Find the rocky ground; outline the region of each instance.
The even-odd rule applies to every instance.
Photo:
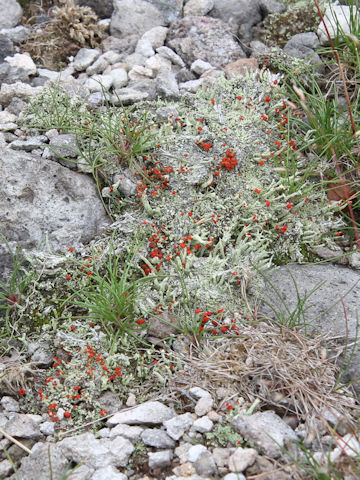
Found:
[[[312,1],[238,0],[123,0],[64,2],[23,2],[0,0],[0,208],[2,305],[1,344],[0,479],[151,480],[360,478],[360,447],[358,431],[360,356],[356,343],[360,257],[351,244],[339,199],[334,199],[309,175],[311,158],[289,128],[292,113],[285,86],[287,71],[292,68],[306,84],[309,64],[323,82],[329,74],[320,50],[328,40]],[[25,270],[13,274],[17,247],[22,249]],[[346,7],[333,6],[338,21],[346,29]],[[287,173],[292,161],[296,166],[292,176]]]

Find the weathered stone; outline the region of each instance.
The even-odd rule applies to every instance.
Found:
[[[225,69],[226,79],[230,79],[236,76],[245,75],[249,72],[253,72],[258,70],[259,66],[257,60],[254,58],[248,58],[246,59],[240,59],[225,66],[224,71]]]
[[[206,397],[201,397],[198,401],[195,407],[195,412],[197,416],[202,416],[207,414],[213,407],[214,402],[212,398]]]
[[[203,445],[202,445],[198,444],[200,445],[195,445],[190,447],[187,453],[187,460],[191,462],[195,462],[199,459],[200,455],[206,452],[207,452],[207,448]]]
[[[192,430],[202,433],[209,432],[211,431],[213,427],[213,423],[207,416],[203,416],[203,417],[196,419],[192,427]]]
[[[119,37],[123,37],[132,34],[136,35],[139,38],[147,31],[154,27],[167,25],[165,19],[159,10],[155,6],[148,2],[143,0],[114,0],[114,11],[111,19],[110,30],[112,36]]]
[[[179,415],[170,419],[163,423],[169,436],[175,440],[179,440],[184,434],[192,426],[193,422],[191,413],[184,413],[183,415]]]
[[[6,28],[0,29],[0,35],[2,35],[6,36],[8,40],[9,40],[15,44],[18,44],[24,42],[30,34],[31,30],[28,28],[24,26],[21,25],[13,28]]]
[[[209,62],[205,62],[202,60],[198,59],[193,62],[190,67],[190,70],[194,72],[198,75],[200,76],[204,73],[210,70],[213,70],[214,68]]]
[[[113,10],[113,1],[111,0],[101,0],[100,2],[97,0],[75,0],[75,3],[80,6],[87,6],[91,8],[97,14],[99,18],[110,18],[112,14]]]
[[[186,66],[180,56],[176,54],[173,50],[167,47],[163,46],[156,49],[157,53],[161,56],[175,65],[182,67]]]
[[[101,57],[100,57],[92,64],[86,69],[86,73],[90,76],[103,73],[109,64],[109,63],[104,56],[103,54]]]
[[[85,71],[90,65],[94,63],[101,54],[101,53],[98,49],[82,48],[81,48],[76,55],[73,62],[73,68],[78,72]]]
[[[149,93],[139,91],[134,88],[128,87],[117,89],[116,88],[115,93],[112,97],[112,102],[116,105],[120,105],[120,101],[124,105],[129,105],[140,101],[145,100],[149,97]]]
[[[156,80],[156,90],[160,98],[171,100],[175,100],[179,98],[180,94],[178,86],[176,79],[175,74],[166,68],[161,68],[158,73]]]
[[[0,0],[0,10],[1,14],[0,19],[0,29],[5,28],[11,28],[16,26],[20,22],[22,15],[22,9],[18,2],[14,0]]]
[[[262,21],[262,16],[259,3],[258,1],[238,0],[214,0],[214,6],[209,15],[212,17],[220,19],[227,24],[233,33],[237,35],[239,26],[246,25],[246,30],[250,32],[252,26]]]
[[[8,411],[9,412],[19,412],[20,408],[19,404],[13,397],[7,396],[3,396],[0,403],[4,410]]]
[[[171,70],[171,61],[165,58],[159,54],[157,54],[145,60],[145,65],[146,67],[151,69],[155,74],[162,68],[167,68],[165,69]]]
[[[78,149],[76,139],[76,134],[60,134],[50,140],[49,147],[50,147],[51,157],[56,158],[59,156],[67,158],[76,158],[78,155]]]
[[[0,168],[2,172],[0,179],[0,211],[4,213],[0,217],[0,231],[4,233],[13,250],[18,245],[26,250],[33,251],[45,249],[45,239],[47,234],[49,243],[54,252],[64,252],[71,245],[91,240],[109,221],[97,193],[95,185],[91,178],[79,173],[73,172],[55,162],[26,153],[7,149],[2,149],[0,156]],[[0,257],[2,268],[11,268],[12,262],[8,251],[2,241]]]
[[[49,436],[53,435],[55,432],[55,423],[50,421],[47,421],[39,425],[39,428],[42,434]]]
[[[14,52],[14,46],[12,41],[5,35],[0,32],[0,61],[1,61],[6,57],[12,55]]]
[[[135,53],[139,54],[147,58],[150,57],[155,54],[155,52],[149,39],[143,37],[141,38],[140,38],[137,44],[135,49]]]
[[[118,395],[114,392],[113,392],[109,390],[102,393],[99,398],[99,402],[104,410],[107,410],[108,414],[112,414],[118,411],[123,405],[121,400]]]
[[[29,54],[21,54],[17,53],[13,56],[5,57],[5,61],[9,64],[12,70],[12,75],[22,77],[28,77],[37,73],[36,66]]]
[[[105,74],[101,75],[95,75],[88,79],[87,79],[85,84],[91,93],[96,92],[100,92],[107,91],[111,88],[113,81],[113,77],[109,74],[107,75]]]
[[[13,464],[8,460],[4,460],[0,462],[0,478],[4,478],[11,474],[13,470]]]
[[[148,453],[149,459],[149,468],[154,469],[156,468],[163,469],[171,464],[172,456],[173,456],[172,451],[173,450],[162,450],[164,451],[154,452],[155,453],[150,452]]]
[[[136,81],[141,80],[145,78],[151,78],[155,75],[154,74],[153,70],[150,69],[139,65],[135,65],[129,72],[128,76],[130,81]]]
[[[117,436],[121,436],[129,440],[134,443],[138,442],[140,438],[140,436],[144,429],[141,427],[135,426],[131,426],[124,424],[120,424],[115,427],[111,429],[110,428],[110,432],[109,437],[112,438]]]
[[[26,439],[38,439],[42,437],[39,427],[38,423],[33,420],[29,415],[16,413],[12,413],[9,417],[4,429],[9,435]]]
[[[244,448],[239,447],[235,451],[229,458],[229,468],[231,472],[242,472],[254,463],[258,454],[256,450],[252,448]]]
[[[201,398],[212,398],[210,393],[206,390],[205,390],[200,387],[193,387],[189,389],[189,393],[198,400]]]
[[[110,426],[122,423],[133,425],[145,424],[154,425],[160,424],[169,419],[175,416],[175,412],[158,401],[148,401],[136,407],[131,410],[117,413],[107,421],[107,425]]]
[[[141,38],[145,38],[149,40],[153,49],[155,50],[160,47],[163,46],[165,41],[168,30],[168,27],[158,26],[152,28],[143,34]]]
[[[208,62],[215,67],[220,68],[237,59],[245,57],[245,54],[239,45],[235,41],[227,24],[221,20],[204,16],[202,17],[193,16],[191,17],[186,17],[173,23],[168,31],[167,42],[168,46],[174,50],[189,67],[195,60],[200,59]]]
[[[30,137],[29,139],[25,140],[17,140],[13,142],[11,142],[10,147],[14,150],[22,150],[28,152],[38,148],[45,148],[45,144],[48,142],[48,138],[44,135],[40,135],[38,136]]]
[[[94,474],[92,475],[91,480],[127,480],[128,478],[126,474],[120,473],[118,469],[117,469],[113,466],[109,466],[96,470]]]
[[[205,451],[207,452],[202,452],[199,457],[194,463],[194,468],[195,466],[196,473],[204,477],[205,476],[215,476],[217,473],[217,469],[216,464],[213,458],[213,457],[209,451]]]
[[[208,14],[214,6],[214,0],[189,0],[184,7],[184,16],[203,16]]]
[[[0,94],[0,102],[3,106],[7,106],[14,98],[27,99],[36,95],[42,90],[42,87],[32,87],[29,85],[21,82],[17,82],[13,84],[8,84],[4,83],[1,85]]]
[[[164,0],[145,0],[156,7],[159,11],[163,17],[167,26],[172,23],[176,20],[181,17],[183,4],[183,0],[167,0],[165,3]]]
[[[158,448],[172,448],[176,445],[174,441],[164,430],[156,429],[145,429],[141,434],[141,438],[145,445],[146,445]]]
[[[277,415],[271,411],[264,411],[249,416],[240,414],[234,417],[231,423],[232,428],[237,432],[238,432],[245,438],[253,442],[269,456],[274,458],[279,457],[282,453],[281,447],[285,446],[285,441],[297,441],[298,437],[292,429]]]

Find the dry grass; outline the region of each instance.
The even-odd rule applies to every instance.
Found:
[[[29,379],[29,377],[33,377],[36,371],[36,366],[32,363],[25,363],[23,358],[18,353],[13,353],[11,357],[5,356],[0,358],[0,391],[7,391],[13,394],[18,395],[20,388],[27,388]]]
[[[338,373],[339,369],[334,362],[341,352],[335,341],[321,337],[306,337],[301,333],[285,328],[280,328],[267,323],[259,323],[255,325],[244,325],[240,333],[242,337],[204,341],[201,349],[193,348],[188,359],[184,358],[185,367],[177,381],[187,388],[191,386],[200,385],[216,394],[218,387],[226,387],[230,396],[238,395],[252,402],[257,398],[261,400],[266,409],[270,406],[280,415],[295,415],[300,421],[316,416],[320,416],[323,409],[333,408],[352,424],[352,413],[356,409],[349,389],[347,396],[336,391]],[[324,341],[337,352],[332,357],[328,356]]]

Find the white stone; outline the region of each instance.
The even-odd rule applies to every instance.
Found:
[[[131,426],[123,424],[120,424],[115,427],[111,429],[110,428],[110,432],[109,437],[112,438],[120,435],[121,436],[135,443],[140,439],[140,436],[144,429],[142,427],[136,426]]]
[[[114,89],[125,87],[128,82],[128,75],[125,69],[123,68],[114,68],[116,69],[112,69],[108,76],[112,79],[112,85]]]
[[[196,462],[203,453],[207,451],[207,448],[203,445],[198,444],[191,447],[188,452],[188,461],[192,462]]]
[[[143,34],[141,38],[145,39],[144,38],[149,40],[153,49],[155,49],[163,45],[165,41],[168,30],[169,29],[167,27],[159,26],[152,28]]]
[[[158,401],[149,401],[137,406],[131,410],[116,413],[115,415],[108,419],[107,424],[109,426],[120,424],[137,425],[145,423],[145,424],[156,425],[168,420],[176,415],[174,411],[160,402]]]
[[[203,417],[197,419],[194,423],[192,427],[193,430],[202,433],[209,432],[211,431],[213,427],[213,423],[207,416],[203,416]]]
[[[111,65],[121,61],[122,57],[120,54],[112,50],[109,50],[99,57],[99,58],[103,58]]]
[[[153,56],[155,53],[150,40],[147,38],[140,38],[137,43],[135,50],[135,53],[139,54],[147,58]]]
[[[76,55],[73,62],[73,66],[76,71],[85,71],[91,64],[95,62],[100,55],[101,53],[98,49],[81,48]]]
[[[135,66],[130,70],[128,74],[129,80],[136,81],[141,80],[145,78],[152,78],[154,75],[153,69],[152,71],[151,69],[138,65],[136,66]]]
[[[243,475],[239,473],[230,473],[226,475],[225,475],[222,480],[246,480],[246,477]]]
[[[105,91],[110,89],[113,83],[113,79],[111,75],[95,75],[90,78],[86,80],[85,84],[87,88],[88,88],[90,92],[102,92],[104,89]]]
[[[356,7],[353,7],[341,5],[331,5],[327,7],[325,12],[324,19],[329,33],[331,38],[334,39],[336,35],[349,34],[351,29],[351,25],[350,21],[351,15],[351,8],[353,8],[353,13],[354,19],[359,25],[359,12]],[[329,43],[329,42],[325,28],[321,21],[318,27],[317,34],[322,45]]]
[[[213,70],[214,70],[214,67],[208,62],[198,59],[191,64],[190,70],[199,75],[199,76],[208,71]]]
[[[196,93],[203,83],[202,79],[197,79],[195,80],[191,80],[179,84],[180,91],[183,90],[190,93]]]
[[[10,66],[16,70],[20,70],[24,71],[28,75],[36,75],[37,71],[37,68],[30,55],[26,53],[22,54],[17,53],[13,56],[8,56],[4,59]]]
[[[113,466],[110,465],[97,470],[94,473],[91,478],[93,480],[126,480],[129,478],[124,474],[119,472],[119,470]],[[76,469],[74,473],[76,474]]]
[[[42,433],[47,436],[53,435],[55,431],[55,426],[54,422],[47,421],[43,423],[42,422],[39,426],[41,434]]]
[[[20,82],[16,82],[11,84],[2,83],[0,91],[0,104],[7,106],[15,96],[15,98],[27,99],[28,97],[32,97],[36,95],[42,91],[42,87],[32,87],[28,84]]]
[[[103,73],[106,68],[107,68],[109,64],[107,60],[102,56],[101,55],[94,63],[88,67],[87,67],[86,71],[87,75],[91,76],[92,75],[99,74]]]
[[[0,478],[4,478],[8,476],[13,470],[13,466],[11,462],[8,460],[4,460],[0,462]]]
[[[252,448],[244,448],[239,447],[235,451],[229,458],[229,469],[233,472],[242,472],[254,463],[258,454],[256,450]]]
[[[159,71],[162,68],[166,68],[170,70],[171,70],[171,62],[160,55],[161,54],[157,54],[145,60],[145,67],[152,69],[155,73]]]
[[[184,16],[203,16],[207,15],[214,6],[214,0],[189,0],[184,7]]]
[[[198,400],[198,401],[195,407],[195,412],[197,416],[202,416],[207,414],[213,407],[214,402],[212,398],[207,397],[203,397]]]
[[[22,15],[22,9],[18,2],[14,0],[0,0],[0,10],[1,14],[0,17],[0,28],[9,28],[14,27],[20,22]]]
[[[6,123],[15,123],[17,119],[17,116],[5,110],[4,110],[0,112],[0,122],[1,124]]]
[[[152,453],[150,452],[148,453],[149,461],[149,468],[153,469],[154,468],[164,468],[169,465],[170,465],[172,459],[173,453],[172,455],[172,450],[163,450],[161,451]]]
[[[175,440],[179,440],[183,435],[192,425],[193,421],[191,413],[184,413],[186,414],[179,415],[171,419],[164,422],[163,423],[169,436]]]
[[[204,397],[208,398],[212,398],[210,393],[200,387],[191,387],[189,391],[190,394],[197,399],[204,398]]]

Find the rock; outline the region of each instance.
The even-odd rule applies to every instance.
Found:
[[[156,90],[159,97],[164,99],[171,100],[175,100],[179,98],[180,94],[178,86],[176,79],[175,74],[166,68],[161,68],[158,73],[156,80]]]
[[[114,89],[119,89],[125,86],[128,82],[128,75],[125,69],[123,68],[114,68],[109,74],[109,76],[112,80],[112,85]]]
[[[149,93],[139,91],[134,88],[128,87],[124,87],[126,88],[116,89],[112,98],[112,102],[116,105],[120,105],[120,101],[124,105],[130,105],[140,101],[145,100],[149,97]]]
[[[250,42],[250,47],[252,56],[256,58],[261,55],[267,54],[269,51],[270,50],[269,47],[262,42],[257,40],[254,40]]]
[[[85,6],[89,7],[96,13],[99,18],[110,18],[113,12],[113,1],[111,0],[103,0],[100,2],[97,0],[75,0],[75,3],[80,6]]]
[[[131,34],[136,35],[138,39],[147,31],[158,26],[165,26],[166,22],[164,17],[158,9],[158,8],[147,1],[141,0],[114,0],[114,11],[111,19],[110,30],[112,36],[119,37],[123,37]]]
[[[60,134],[50,140],[49,145],[50,154],[48,158],[56,158],[61,157],[68,158],[76,158],[78,155],[78,150],[76,136],[75,134]],[[58,159],[61,161],[62,159]]]
[[[135,50],[135,53],[139,54],[146,58],[150,57],[155,54],[155,52],[152,46],[151,41],[147,38],[141,37],[137,43]]]
[[[57,444],[61,449],[65,457],[72,461],[77,463],[82,462],[92,468],[99,469],[111,465],[119,467],[126,467],[129,457],[134,449],[133,445],[127,440],[119,436],[113,439],[104,438],[97,440],[92,433],[85,433],[75,437],[65,438]]]
[[[39,342],[30,342],[28,345],[28,353],[31,358],[31,361],[35,363],[39,366],[49,366],[53,363],[53,359],[54,355],[50,347],[49,343],[43,342],[45,343]]]
[[[171,61],[165,58],[159,54],[157,54],[145,60],[145,67],[150,69],[155,73],[153,74],[157,74],[160,69],[162,68],[166,69],[171,70]]]
[[[45,422],[40,424],[39,427],[41,433],[47,436],[49,436],[54,435],[55,431],[55,426],[54,422],[48,421]]]
[[[213,407],[214,402],[212,398],[206,397],[201,397],[198,401],[195,407],[195,411],[196,415],[200,417],[201,416],[206,415]]]
[[[0,111],[0,124],[2,124],[15,123],[17,120],[17,116],[13,114],[6,110],[2,110],[4,111]]]
[[[104,70],[108,67],[109,63],[106,59],[104,55],[100,56],[95,62],[88,67],[87,67],[86,71],[87,75],[91,76],[96,74],[100,74],[104,72]]]
[[[94,474],[92,475],[91,480],[128,480],[128,478],[126,474],[120,473],[118,469],[117,469],[113,466],[109,466],[96,470]]]
[[[42,90],[42,87],[32,87],[29,85],[21,82],[17,82],[13,84],[8,84],[2,83],[0,90],[0,102],[3,106],[7,106],[14,98],[27,99],[36,95]]]
[[[6,28],[0,29],[0,35],[2,35],[6,36],[9,40],[15,44],[19,44],[25,41],[30,34],[30,29],[24,26],[21,25],[13,28]]]
[[[167,26],[172,23],[176,20],[181,17],[183,5],[183,0],[167,0],[165,3],[164,0],[145,0],[150,3],[156,7],[163,17]]]
[[[0,478],[4,478],[11,474],[13,470],[13,464],[8,460],[4,460],[0,462]]]
[[[264,17],[271,14],[282,13],[286,11],[286,5],[279,1],[271,0],[259,0],[259,5],[261,13]]]
[[[74,59],[73,64],[73,68],[78,72],[84,71],[97,60],[101,53],[98,49],[82,48],[77,52],[77,53]]]
[[[123,405],[121,400],[117,394],[109,390],[102,393],[99,398],[99,402],[103,410],[104,408],[110,414],[112,414],[118,411]]]
[[[55,162],[26,153],[3,148],[0,152],[0,168],[2,172],[0,179],[0,211],[7,212],[0,218],[0,231],[6,232],[7,239],[13,249],[18,245],[23,248],[32,252],[43,249],[47,250],[45,239],[47,234],[49,243],[54,252],[65,252],[72,245],[89,241],[107,225],[109,221],[97,193],[96,187],[92,179],[82,174],[71,171]],[[2,252],[0,256],[2,269],[12,268],[12,260],[2,241]]]
[[[95,75],[90,78],[86,80],[85,84],[91,93],[95,92],[99,92],[108,91],[111,87],[113,82],[113,78],[110,74],[108,75]]]
[[[190,67],[190,70],[200,76],[204,73],[210,70],[213,70],[214,68],[210,63],[202,61],[203,60],[198,59],[193,62]]]
[[[163,46],[160,47],[156,49],[156,50],[159,55],[172,63],[181,67],[184,67],[185,65],[183,61],[180,56],[176,54],[173,50],[167,47]]]
[[[234,34],[238,33],[239,26],[244,25],[246,26],[246,30],[249,34],[252,26],[257,24],[262,21],[261,9],[258,1],[238,0],[214,0],[214,6],[210,13],[211,17],[219,19],[226,23]]]
[[[49,480],[51,474],[54,479],[60,478],[64,473],[68,467],[70,467],[68,460],[63,455],[58,445],[46,443],[37,443],[32,449],[32,455],[23,458],[20,468],[16,472],[9,480]]]
[[[117,413],[107,421],[107,425],[110,426],[122,423],[125,423],[129,425],[138,425],[140,424],[157,425],[175,416],[175,412],[158,401],[148,401],[136,407],[131,410]]]
[[[184,7],[184,16],[204,16],[208,14],[214,6],[214,0],[189,0]]]
[[[236,76],[245,75],[250,72],[254,72],[258,70],[259,66],[257,60],[254,58],[247,58],[245,59],[240,59],[225,66],[224,71],[225,69],[226,79],[230,79]]]
[[[228,466],[228,461],[230,456],[235,450],[235,448],[217,448],[217,447],[213,449],[212,454],[216,464],[218,468],[223,468]]]
[[[246,56],[241,48],[235,41],[227,24],[221,20],[203,16],[201,17],[191,16],[193,17],[186,17],[173,23],[169,29],[167,40],[168,46],[174,50],[189,67],[197,58],[208,62],[217,68],[221,68],[232,61]]]
[[[87,102],[87,106],[91,109],[95,109],[100,107],[101,106],[105,105],[106,100],[107,96],[109,101],[110,99],[109,95],[106,95],[105,96],[103,92],[94,92],[88,97]],[[86,173],[91,173],[92,169],[84,159],[80,158],[77,163],[79,171],[88,172]]]
[[[110,430],[110,434],[109,437],[112,438],[117,436],[121,436],[129,440],[134,443],[138,442],[140,438],[140,436],[144,429],[141,427],[134,426],[130,426],[125,424],[120,424]]]
[[[171,464],[171,462],[173,455],[172,450],[162,450],[164,451],[154,452],[155,453],[149,452],[148,454],[149,460],[148,465],[149,463],[149,468],[154,469],[156,468],[163,469]]]
[[[10,70],[8,74],[8,78],[10,81],[23,80],[27,80],[29,76],[36,75],[37,71],[36,66],[29,54],[23,53],[25,54],[18,54],[18,53],[13,56],[5,57],[5,61],[10,65]]]
[[[146,57],[144,57],[141,55],[137,53],[133,53],[125,58],[125,62],[128,68],[129,69],[130,69],[135,66],[139,65],[144,66],[146,61]]]
[[[253,442],[269,456],[275,458],[279,457],[282,453],[281,447],[284,447],[286,441],[297,441],[298,437],[292,429],[277,415],[271,411],[264,411],[249,416],[240,414],[234,417],[231,423],[232,428],[239,433],[245,438]]]
[[[18,2],[14,0],[0,0],[0,10],[1,14],[0,21],[0,29],[7,28],[11,28],[16,26],[20,22],[22,15],[22,9]]]
[[[198,444],[190,447],[187,453],[187,457],[188,461],[192,462],[192,463],[196,462],[203,453],[207,452],[207,448],[203,445]]]
[[[12,142],[11,141],[10,147],[14,150],[22,150],[28,152],[38,148],[45,148],[45,144],[48,142],[48,138],[44,135],[40,135],[38,136],[30,137],[29,139],[25,140],[16,140]]]
[[[42,437],[39,427],[38,423],[32,419],[29,415],[16,413],[12,413],[9,417],[4,429],[9,435],[17,437],[17,438],[32,439],[36,440]]]
[[[20,407],[18,402],[12,397],[8,396],[3,396],[1,400],[1,404],[4,410],[8,411],[9,412],[18,412],[20,411]]]
[[[353,268],[359,270],[360,268],[360,254],[359,252],[355,252],[348,256],[349,265]]]
[[[237,473],[230,473],[226,475],[225,475],[222,480],[246,480],[246,477],[244,475]]]
[[[200,387],[193,387],[189,389],[189,393],[195,398],[199,400],[201,398],[212,398],[210,393],[206,390],[205,390]]]
[[[244,448],[238,447],[235,451],[229,458],[229,468],[231,472],[242,472],[254,463],[258,454],[256,450],[252,448]]]
[[[129,72],[128,76],[130,81],[137,81],[142,80],[145,78],[151,78],[155,75],[154,74],[153,70],[150,69],[139,65],[135,65]]]
[[[176,416],[164,422],[163,423],[169,436],[175,440],[179,440],[190,427],[192,426],[193,422],[192,416],[189,412],[181,415]]]
[[[213,423],[207,416],[203,416],[203,417],[196,419],[192,427],[192,430],[202,433],[210,432],[211,431],[213,427]]]
[[[288,48],[294,48],[296,49],[302,46],[304,46],[314,50],[315,49],[319,47],[320,43],[318,37],[314,32],[303,32],[305,33],[300,33],[292,36],[286,44],[284,48],[285,50]]]
[[[153,49],[155,50],[160,47],[163,46],[165,41],[168,30],[169,29],[167,27],[159,26],[152,28],[143,34],[141,38],[144,39],[148,39],[150,42]]]
[[[215,476],[217,472],[217,469],[216,464],[210,452],[206,451],[201,453],[198,459],[194,462],[194,466],[197,474],[201,475],[202,477],[207,476]]]
[[[326,9],[324,16],[324,19],[329,33],[331,38],[334,39],[337,34],[341,35],[351,33],[351,8],[353,8],[353,14],[355,17],[359,15],[358,9],[354,6],[354,7],[343,5],[329,5]],[[329,43],[329,42],[325,28],[322,21],[320,23],[317,30],[317,34],[319,38],[321,46]]]
[[[14,46],[12,41],[4,34],[3,35],[0,31],[0,58],[1,62],[5,57],[12,55],[14,52]]]
[[[158,448],[172,448],[176,445],[174,441],[164,430],[156,429],[147,429],[142,432],[141,436],[142,442],[146,445]]]
[[[97,60],[103,59],[111,65],[112,65],[121,61],[122,57],[122,55],[121,55],[115,51],[111,50],[108,50],[100,56]],[[119,42],[119,39],[115,39],[118,40]]]
[[[105,38],[102,42],[102,47],[105,53],[109,51],[115,52],[121,55],[121,62],[125,56],[130,54],[134,52],[137,42],[139,38],[138,35],[130,33],[131,34],[125,35],[122,39],[111,35]]]

